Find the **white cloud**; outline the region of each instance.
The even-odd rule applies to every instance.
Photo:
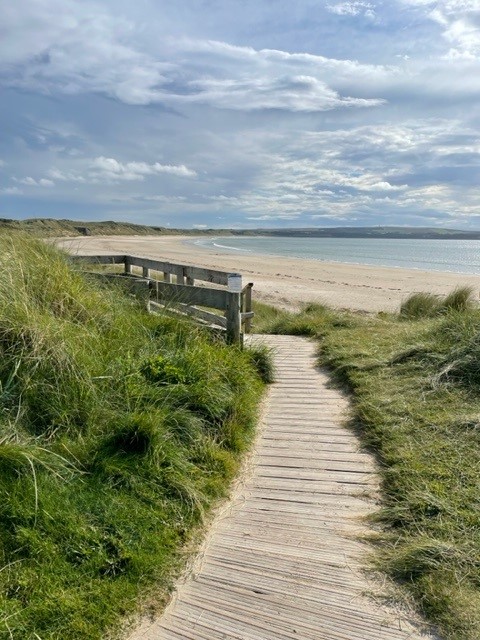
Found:
[[[61,181],[74,182],[78,182],[83,183],[87,181],[84,176],[76,174],[73,172],[69,172],[61,171],[55,168],[48,170],[48,175],[55,180]]]
[[[117,180],[144,180],[145,176],[164,174],[191,178],[197,176],[196,172],[188,168],[184,165],[163,165],[157,162],[152,164],[144,162],[132,162],[122,163],[113,158],[109,158],[102,156],[94,159],[91,163],[91,173],[94,175],[104,176],[107,178]]]
[[[6,113],[1,155],[9,160],[8,175],[23,176],[10,186],[10,195],[28,193],[24,208],[36,213],[32,198],[51,203],[52,213],[59,213],[60,202],[72,201],[97,215],[128,216],[132,210],[155,223],[163,213],[191,215],[186,224],[233,215],[236,220],[284,221],[298,219],[382,216],[382,221],[429,208],[449,215],[456,210],[474,216],[478,180],[479,138],[480,50],[477,46],[480,0],[398,0],[391,3],[372,0],[300,0],[279,13],[275,3],[266,0],[214,3],[215,11],[201,11],[198,0],[184,0],[181,17],[175,3],[115,3],[111,0],[19,0],[4,5],[0,27],[0,83],[13,88],[1,110]],[[375,30],[365,22],[375,18]]]
[[[256,216],[246,216],[246,220],[257,221],[275,221],[294,220],[300,218],[300,213],[295,214],[287,213],[285,214],[279,213],[277,214],[267,214]]]
[[[8,187],[0,189],[0,193],[2,193],[6,195],[22,195],[23,191],[17,187]]]
[[[139,51],[137,47],[128,43],[133,27],[130,22],[115,17],[99,4],[92,2],[77,2],[73,0],[44,0],[33,2],[29,0],[19,0],[3,7],[0,43],[0,69],[6,73],[6,81],[9,85],[24,87],[47,93],[58,91],[69,94],[76,94],[84,92],[103,92],[129,104],[148,104],[154,97],[154,86],[162,80],[162,64],[146,53]],[[17,73],[12,77],[11,69],[16,69]]]
[[[126,202],[144,202],[146,203],[151,202],[167,204],[173,204],[184,203],[189,199],[185,196],[165,195],[164,194],[160,195],[158,194],[154,195],[136,194],[130,194],[128,195],[122,196],[122,200]]]
[[[42,178],[38,180],[35,179],[30,176],[20,179],[15,179],[15,181],[28,186],[32,186],[51,187],[55,185],[53,181],[49,179]]]
[[[183,103],[203,103],[222,108],[249,111],[263,109],[278,109],[292,111],[325,111],[341,107],[369,107],[378,106],[386,102],[381,99],[368,99],[348,97],[343,97],[329,87],[322,81],[312,76],[300,75],[289,75],[291,76],[220,80],[216,79],[206,79],[193,81],[189,86],[193,93],[164,96],[164,101],[171,101]]]
[[[448,169],[453,154],[472,155],[472,163],[478,152],[478,136],[474,130],[464,130],[462,122],[434,119],[422,121],[412,120],[401,125],[391,122],[367,126],[323,131],[261,132],[252,132],[251,136],[234,136],[225,141],[226,146],[246,156],[252,156],[258,164],[258,171],[248,185],[225,194],[221,193],[205,198],[203,211],[219,210],[242,212],[246,219],[259,221],[292,220],[301,217],[305,223],[308,216],[352,219],[356,216],[381,214],[392,222],[405,211],[436,210],[449,217],[459,208],[459,201],[469,201],[471,194],[467,195],[462,185],[455,185],[455,170],[450,171],[452,179],[450,184],[443,184],[444,166]]]
[[[124,181],[144,181],[147,176],[169,175],[184,178],[196,178],[198,173],[182,164],[178,165],[162,164],[158,162],[152,163],[134,161],[123,163],[111,157],[99,156],[85,163],[85,161],[80,161],[81,168],[77,170],[62,171],[54,167],[48,171],[48,176],[61,182],[90,183],[108,182],[112,183]],[[22,181],[26,184],[37,184],[31,177]],[[52,181],[43,179],[38,182],[44,184]]]
[[[381,92],[395,77],[402,78],[402,72],[397,67],[359,63],[355,60],[343,60],[305,53],[294,53],[273,49],[255,49],[251,47],[240,47],[217,41],[184,39],[172,44],[177,56],[182,60],[181,76],[172,85],[167,83],[168,92],[160,87],[162,101],[174,105],[201,103],[216,107],[240,110],[252,110],[273,108],[294,111],[324,111],[348,106],[373,107],[386,103]],[[199,58],[207,71],[198,78],[198,64]]]
[[[342,2],[334,4],[328,4],[326,8],[332,13],[342,16],[354,16],[363,15],[370,18],[375,18],[375,9],[374,5],[368,2],[354,0],[349,2]]]
[[[480,56],[480,0],[474,0],[422,0],[401,0],[406,4],[412,6],[425,7],[427,16],[443,28],[443,36],[451,48],[445,56],[449,59],[455,60],[462,59],[474,59]]]
[[[133,23],[115,17],[93,2],[78,3],[73,0],[51,0],[33,3],[29,0],[20,0],[10,4],[2,17],[5,36],[0,47],[0,75],[3,69],[3,84],[46,93],[78,94],[83,93],[102,93],[131,105],[166,103],[173,106],[201,103],[221,108],[240,110],[277,109],[297,111],[323,111],[341,107],[368,107],[383,104],[381,96],[358,96],[340,93],[329,84],[334,71],[349,75],[356,73],[358,82],[365,75],[374,72],[375,67],[351,61],[340,61],[307,54],[292,54],[283,51],[255,49],[206,40],[173,39],[157,43],[155,52],[141,48],[139,41],[132,37]],[[370,3],[356,2],[350,4],[364,11],[370,8]],[[199,71],[198,56],[205,57],[205,67]]]

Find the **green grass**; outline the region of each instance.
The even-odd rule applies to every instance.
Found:
[[[155,591],[151,604],[160,607],[185,559],[185,550],[195,543],[209,508],[226,493],[252,435],[266,368],[261,356],[224,345],[206,331],[172,317],[148,315],[135,300],[83,276],[66,262],[64,255],[43,243],[20,235],[0,236],[0,478],[0,638],[7,640],[93,640],[113,633]]]
[[[320,338],[333,328],[340,328],[350,325],[354,317],[347,313],[340,314],[324,305],[315,303],[305,304],[299,312],[282,310],[260,302],[253,302],[253,309],[255,313],[253,330],[257,333],[264,333],[298,335],[303,335]]]
[[[436,312],[430,313],[428,295],[422,313],[391,315],[364,316],[334,312],[324,308],[306,308],[297,315],[259,308],[258,322],[265,330],[284,333],[302,332],[320,339],[320,361],[329,366],[338,383],[350,390],[353,406],[352,425],[380,462],[384,503],[376,519],[383,525],[377,541],[376,564],[413,595],[423,613],[439,627],[442,637],[449,640],[477,640],[480,636],[480,312],[473,304],[471,294],[456,291],[445,299],[435,298]]]
[[[466,311],[474,309],[476,305],[472,287],[464,286],[466,287],[458,287],[445,297],[438,296],[431,293],[419,292],[408,297],[402,304],[400,310],[400,316],[406,319],[415,319],[433,317],[446,314],[450,311]]]

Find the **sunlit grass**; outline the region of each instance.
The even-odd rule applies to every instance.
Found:
[[[262,384],[259,371],[265,375],[252,353],[226,346],[207,331],[177,318],[148,315],[139,303],[116,290],[87,278],[69,265],[64,255],[43,243],[18,235],[0,237],[0,260],[3,276],[0,282],[0,638],[22,640],[29,638],[72,640],[104,638],[156,588],[156,604],[166,598],[174,576],[184,560],[184,549],[197,534],[206,512],[226,491],[252,436]]]
[[[330,368],[333,376],[352,395],[352,424],[365,443],[377,456],[382,477],[383,505],[377,516],[383,531],[378,540],[377,565],[412,593],[419,607],[440,629],[442,637],[451,640],[477,640],[480,635],[480,313],[469,290],[461,289],[444,298],[421,294],[408,301],[398,316],[385,314],[367,316],[339,313],[323,308],[306,307],[299,315],[259,308],[259,322],[268,331],[282,333],[302,333],[319,338],[319,361]]]

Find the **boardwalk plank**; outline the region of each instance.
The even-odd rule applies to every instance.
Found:
[[[315,345],[306,339],[287,336],[270,336],[261,338],[275,353],[277,383],[271,386],[263,421],[250,462],[250,470],[233,500],[218,517],[210,539],[192,574],[184,581],[164,614],[153,622],[146,620],[131,634],[130,640],[407,640],[433,639],[433,635],[413,623],[411,617],[393,607],[387,608],[364,594],[374,587],[363,570],[368,549],[359,537],[369,531],[364,517],[375,511],[378,480],[373,458],[362,450],[356,437],[342,425],[349,407],[346,399],[331,386],[327,374],[316,369]]]

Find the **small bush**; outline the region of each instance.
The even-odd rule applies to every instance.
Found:
[[[161,355],[153,356],[143,363],[140,369],[147,381],[159,384],[184,384],[189,381],[186,372],[175,364],[167,357]]]

